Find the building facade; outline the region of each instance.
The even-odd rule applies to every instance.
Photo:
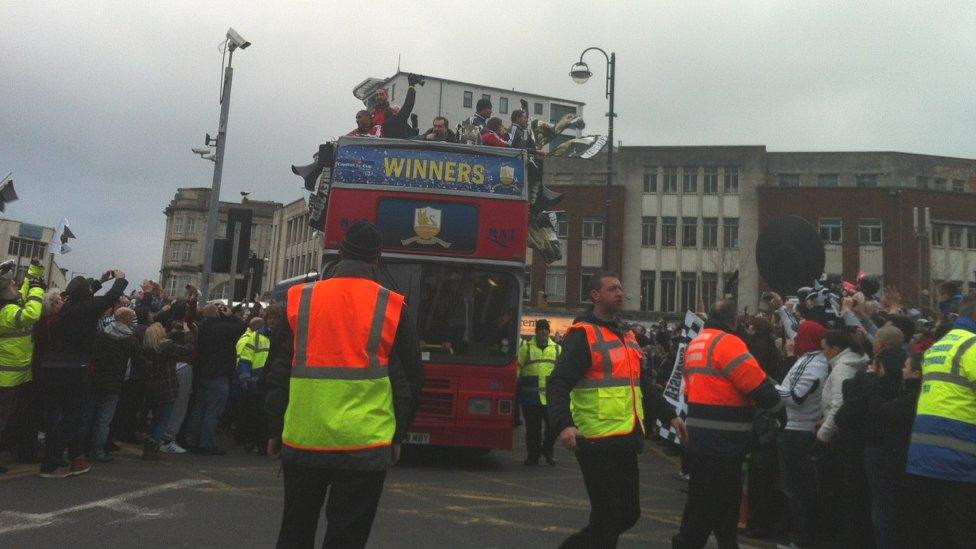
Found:
[[[165,236],[160,271],[160,283],[170,295],[182,295],[184,287],[190,283],[200,287],[205,245],[207,217],[211,188],[180,188],[164,211],[166,218]],[[268,201],[255,201],[244,197],[240,203],[220,202],[218,208],[219,224],[216,238],[225,238],[227,231],[227,213],[230,208],[249,208],[253,214],[249,250],[258,258],[270,258],[274,214],[281,207],[280,203]],[[224,299],[230,296],[230,275],[226,273],[213,273],[212,278],[212,299]],[[261,287],[252,289],[254,293],[267,291],[274,282],[269,282],[269,261],[265,261]],[[245,277],[247,273],[239,273],[238,277]]]
[[[270,273],[270,285],[288,278],[306,274],[311,271],[318,271],[321,267],[323,243],[322,234],[312,229],[308,224],[309,214],[306,200],[302,198],[294,201],[278,209],[274,214],[273,222],[271,254],[269,259]]]
[[[30,224],[10,219],[0,219],[0,249],[6,250],[6,256],[2,261],[13,260],[16,267],[15,280],[20,281],[25,276],[31,259],[37,259],[45,266],[47,283],[50,288],[64,289],[67,285],[66,270],[61,268],[56,261],[50,245],[55,232],[54,228]]]

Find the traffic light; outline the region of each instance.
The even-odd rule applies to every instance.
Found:
[[[314,162],[303,166],[298,166],[292,165],[291,168],[293,173],[303,178],[305,187],[310,192],[316,191],[316,182],[325,167],[330,167],[334,165],[334,146],[331,142],[326,144],[321,144],[317,153],[313,156]]]

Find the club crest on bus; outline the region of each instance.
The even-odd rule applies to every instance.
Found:
[[[511,186],[516,183],[515,178],[515,170],[513,166],[501,165],[500,170],[499,179],[502,185],[507,186]]]
[[[414,212],[414,230],[416,236],[406,239],[400,240],[403,245],[410,245],[415,243],[423,245],[432,245],[436,244],[448,249],[452,244],[437,237],[441,229],[442,212],[440,210],[429,207],[416,208]]]

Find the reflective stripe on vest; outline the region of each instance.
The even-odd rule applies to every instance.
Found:
[[[295,346],[290,384],[290,395],[282,438],[284,444],[297,449],[319,451],[344,451],[367,450],[391,444],[395,427],[392,393],[387,367],[404,301],[403,297],[369,280],[358,278],[333,278],[290,288],[288,299],[288,320],[295,334]]]
[[[571,391],[571,407],[574,420],[582,436],[586,438],[598,438],[628,434],[636,428],[643,429],[643,416],[642,391],[639,384],[641,371],[642,353],[632,332],[626,332],[623,341],[609,328],[584,322],[572,325],[571,330],[581,330],[585,333],[591,354],[591,368]]]
[[[711,328],[702,331],[695,339],[690,342],[686,351],[684,368],[685,378],[685,389],[689,403],[739,407],[752,405],[751,400],[732,383],[731,375],[743,365],[756,359],[746,350],[733,355],[736,351],[728,350],[721,352],[723,344],[735,346],[735,338],[724,332]],[[755,379],[756,387],[763,379]],[[737,426],[734,430],[738,430],[742,426]],[[761,378],[766,378],[762,373]]]
[[[547,404],[547,398],[546,394],[547,380],[554,368],[560,353],[560,346],[551,340],[544,349],[537,346],[536,341],[532,339],[525,343],[527,359],[521,366],[519,373],[519,377],[521,381],[520,390],[527,394],[538,393],[539,403],[543,405]],[[541,358],[533,358],[533,349],[537,353],[541,353]]]

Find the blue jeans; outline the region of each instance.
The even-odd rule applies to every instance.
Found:
[[[165,403],[156,405],[152,407],[152,422],[149,433],[149,437],[153,442],[158,443],[162,442],[164,434],[174,407],[174,402],[170,401]]]
[[[104,449],[108,438],[110,425],[114,415],[119,399],[119,394],[107,394],[105,395],[92,395],[90,400],[92,412],[91,439],[91,451],[93,457],[103,457],[107,454]]]
[[[224,377],[200,380],[197,386],[197,392],[187,431],[187,440],[191,445],[201,448],[211,448],[216,447],[215,432],[219,419],[225,408],[230,390],[229,380]]]

